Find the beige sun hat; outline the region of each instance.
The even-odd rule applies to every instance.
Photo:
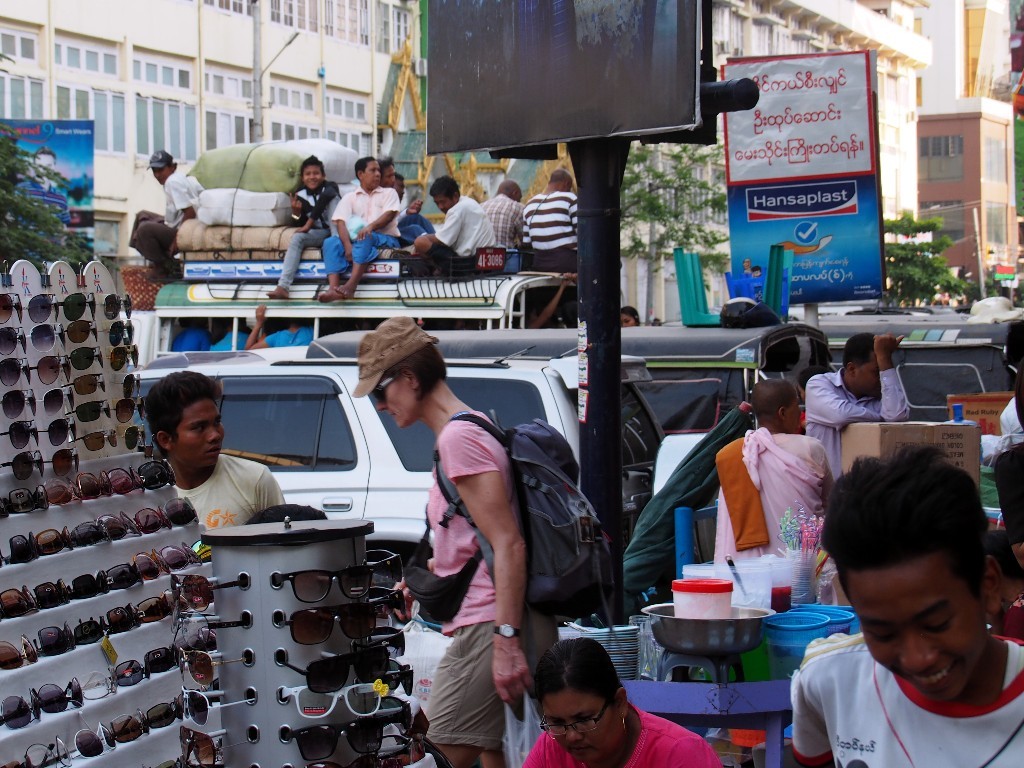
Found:
[[[384,373],[409,356],[431,345],[438,343],[438,339],[424,332],[411,317],[400,316],[385,320],[373,331],[366,334],[361,341],[358,354],[359,382],[354,391],[354,397],[362,397],[368,395],[378,384]]]

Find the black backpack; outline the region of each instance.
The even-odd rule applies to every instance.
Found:
[[[510,459],[519,505],[519,523],[527,548],[526,603],[546,615],[578,617],[609,606],[614,584],[610,543],[591,504],[577,486],[579,467],[565,438],[549,424],[539,418],[504,431],[476,414],[462,412],[452,418],[470,422],[485,430],[503,445]],[[439,487],[449,504],[440,523],[445,528],[455,514],[463,515],[473,527],[484,558],[493,575],[493,551],[465,508],[455,485],[442,470],[438,453],[434,450],[435,466]]]

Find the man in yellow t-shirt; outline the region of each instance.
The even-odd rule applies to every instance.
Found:
[[[174,470],[179,496],[187,498],[193,503],[201,523],[210,528],[245,524],[250,517],[268,507],[284,503],[283,492],[267,467],[252,461],[221,454],[224,432],[218,405],[221,393],[216,381],[194,371],[182,371],[169,374],[156,383],[146,397],[146,413],[154,440]]]

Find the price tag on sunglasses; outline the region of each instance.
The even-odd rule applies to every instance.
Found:
[[[100,642],[100,647],[109,665],[116,666],[119,656],[113,644],[108,636],[105,636]]]

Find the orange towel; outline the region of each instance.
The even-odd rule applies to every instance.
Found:
[[[716,462],[720,483],[732,524],[738,551],[767,546],[769,542],[768,532],[763,508],[759,492],[752,481],[743,461],[744,438],[740,438],[728,444],[717,453]]]

